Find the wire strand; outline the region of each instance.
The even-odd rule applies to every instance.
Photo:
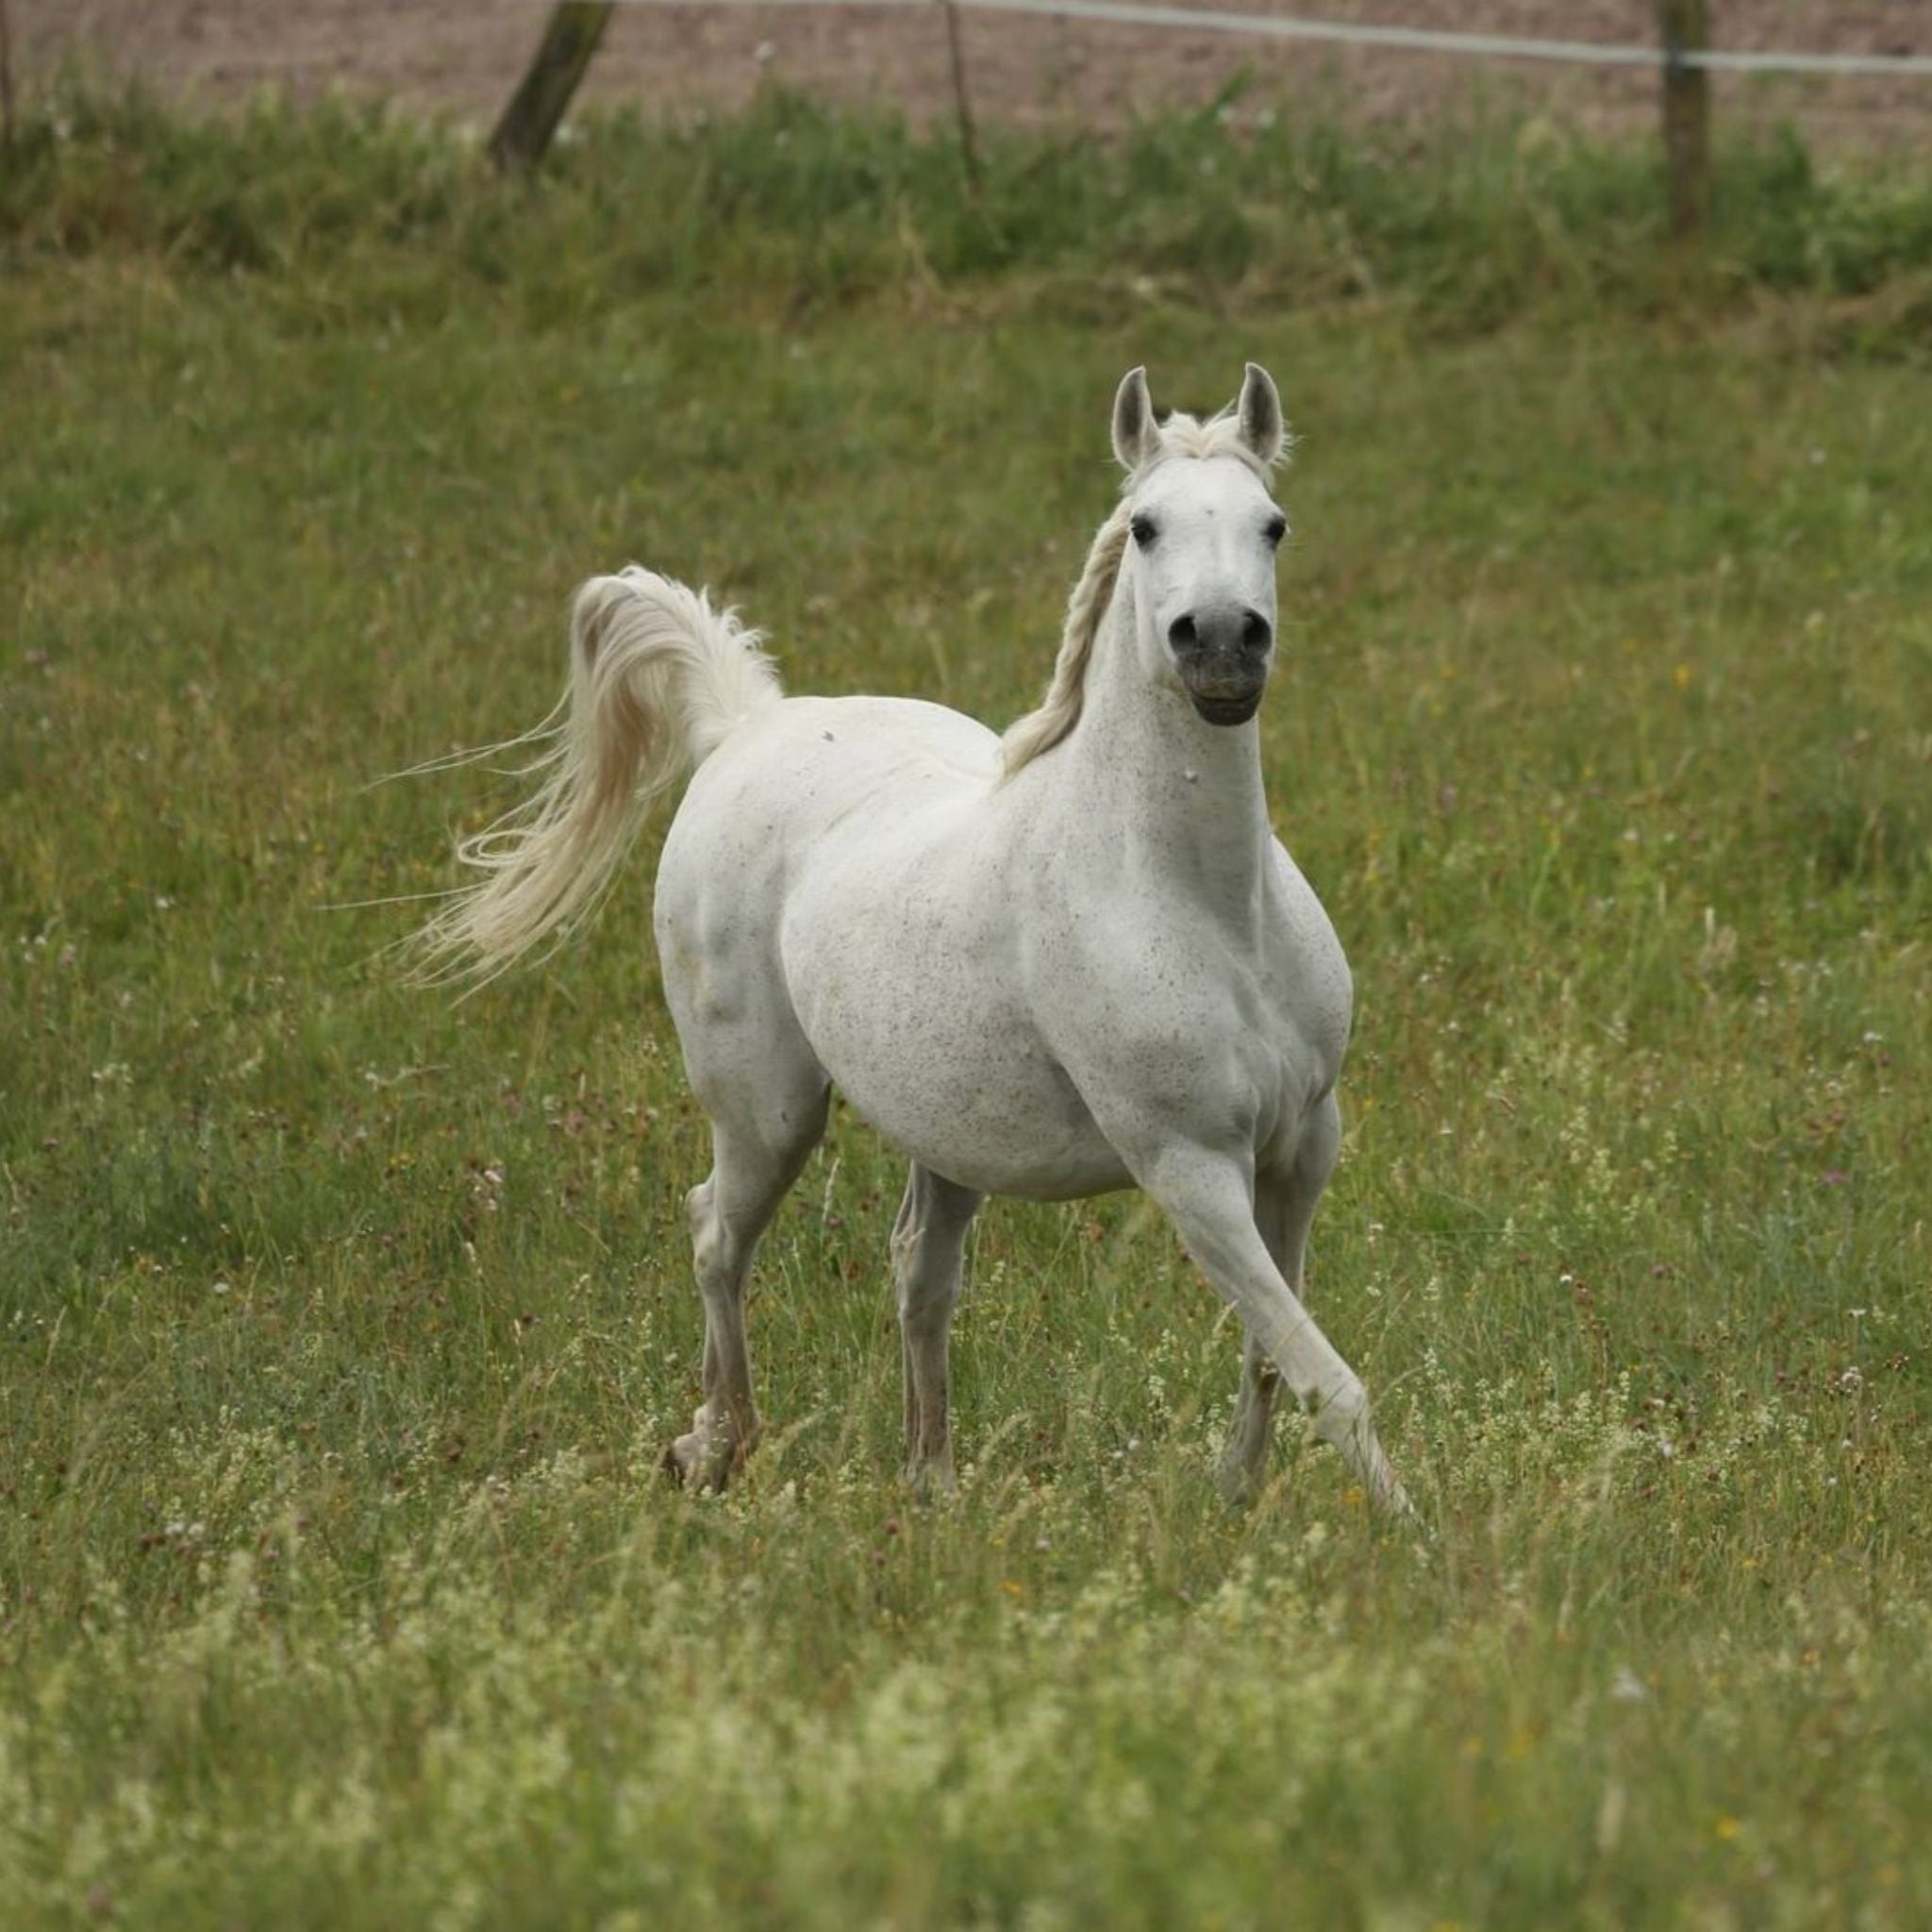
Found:
[[[1574,64],[1657,69],[1669,66],[1733,73],[1781,73],[1853,76],[1932,77],[1932,56],[1764,50],[1685,49],[1674,52],[1658,46],[1351,23],[1121,0],[952,0],[962,10],[1087,20],[1122,25],[1194,29],[1250,37],[1472,57],[1530,59]],[[828,0],[702,0],[707,7],[769,9],[824,6]],[[931,11],[937,0],[837,0],[839,5]],[[613,4],[642,8],[690,6],[692,0],[613,0]]]

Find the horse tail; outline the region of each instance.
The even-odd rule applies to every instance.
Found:
[[[596,908],[654,802],[742,724],[781,698],[775,667],[732,611],[714,609],[707,594],[634,565],[616,575],[592,577],[578,591],[572,615],[569,688],[549,719],[511,746],[539,742],[546,747],[521,774],[542,775],[535,794],[486,830],[458,841],[458,858],[484,876],[458,892],[415,941],[417,976],[436,982],[492,979],[548,939],[558,944]]]

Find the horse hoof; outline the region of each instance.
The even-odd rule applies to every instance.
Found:
[[[701,1491],[714,1491],[724,1490],[735,1460],[728,1453],[721,1456],[711,1449],[701,1433],[693,1432],[677,1438],[667,1446],[660,1459],[661,1467],[672,1481],[680,1487]]]

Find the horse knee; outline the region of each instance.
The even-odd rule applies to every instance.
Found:
[[[691,1234],[694,1241],[700,1239],[709,1219],[713,1191],[713,1181],[708,1178],[688,1191],[685,1196],[684,1205]]]
[[[694,1272],[701,1291],[708,1296],[719,1291],[734,1291],[747,1256],[747,1244],[732,1227],[730,1217],[717,1204],[715,1175],[687,1193],[686,1211],[691,1236]]]
[[[711,1271],[717,1261],[722,1231],[714,1208],[714,1181],[708,1179],[688,1191],[685,1199],[685,1209],[692,1245],[695,1269],[701,1280]]]

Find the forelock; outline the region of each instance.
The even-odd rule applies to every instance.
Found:
[[[1262,461],[1241,438],[1238,417],[1231,408],[1203,422],[1186,411],[1174,411],[1158,426],[1158,447],[1156,455],[1127,475],[1123,485],[1123,494],[1133,493],[1154,470],[1174,458],[1204,459],[1228,456],[1242,461],[1265,485],[1270,483],[1274,464]],[[1286,439],[1276,463],[1285,458],[1288,446]]]

